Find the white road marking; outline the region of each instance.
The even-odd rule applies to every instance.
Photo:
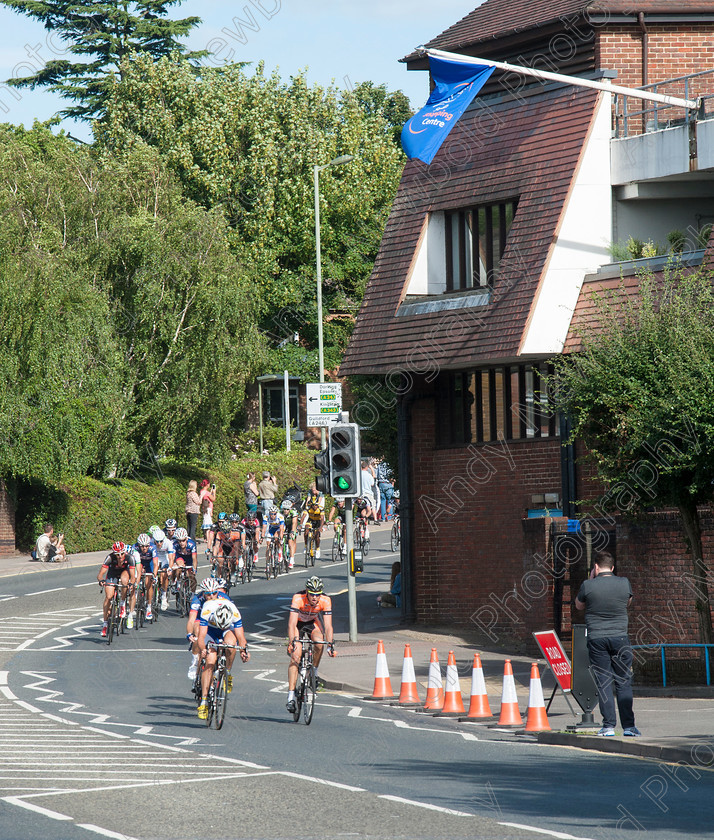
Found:
[[[67,816],[59,813],[36,805],[23,800],[17,797],[4,797],[3,801],[43,815],[52,819],[66,821],[72,821],[72,817]]]
[[[92,824],[77,824],[79,827],[106,837],[113,838],[116,840],[136,840],[123,833],[118,833],[101,828]]]
[[[67,587],[58,587],[54,588],[27,593],[26,592],[25,597],[28,597],[41,594],[45,594],[53,592],[64,591]]]
[[[396,796],[388,795],[379,795],[378,798],[386,800],[419,807],[447,814],[452,816],[469,817],[476,816],[473,814],[431,804],[408,799]]]
[[[590,838],[577,837],[571,834],[538,828],[522,824],[507,822],[499,822],[498,824],[508,827],[512,827],[524,830],[542,834],[562,840],[590,840]]]

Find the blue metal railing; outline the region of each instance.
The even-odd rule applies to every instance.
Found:
[[[661,659],[663,687],[667,687],[666,676],[666,667],[665,650],[671,648],[676,648],[697,649],[704,648],[705,656],[705,663],[706,685],[711,686],[710,661],[709,648],[714,648],[714,644],[709,643],[703,644],[683,644],[655,643],[646,645],[633,645],[633,650],[641,649],[648,650],[661,649]]]

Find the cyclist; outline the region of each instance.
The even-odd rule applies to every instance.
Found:
[[[188,672],[188,678],[193,680],[196,675],[199,659],[198,639],[200,627],[200,614],[205,603],[215,598],[228,598],[221,585],[221,581],[213,578],[206,578],[200,582],[200,586],[192,596],[186,628],[187,640],[191,642],[192,660]]]
[[[289,642],[287,651],[291,659],[288,671],[289,688],[286,707],[291,714],[296,711],[295,690],[302,651],[301,638],[309,638],[316,642],[326,641],[328,645],[328,654],[334,657],[331,597],[324,595],[324,583],[318,576],[311,576],[306,582],[306,588],[292,597],[288,621],[288,634]],[[323,645],[316,645],[314,655],[315,676],[322,656]]]
[[[117,541],[112,545],[112,550],[105,559],[97,576],[97,580],[100,584],[104,583],[103,623],[101,634],[104,638],[107,634],[108,621],[112,600],[117,586],[121,586],[121,608],[120,617],[127,617],[126,604],[127,588],[130,587],[131,597],[130,608],[127,620],[127,626],[130,630],[133,626],[133,611],[135,607],[137,575],[138,570],[133,553],[129,551],[127,545],[121,541]]]
[[[159,569],[159,579],[161,590],[161,597],[160,608],[162,612],[168,610],[168,598],[169,572],[173,567],[175,559],[175,551],[173,541],[169,539],[161,529],[156,529],[153,535],[156,546],[156,551]]]
[[[346,505],[344,496],[335,496],[334,503],[329,513],[328,520],[329,524],[332,524],[334,531],[334,540],[339,542],[342,538],[343,531],[346,520]]]
[[[243,567],[244,561],[244,553],[245,541],[244,532],[240,517],[237,513],[233,513],[228,516],[229,526],[229,537],[232,543],[231,550],[228,555],[223,556],[229,556],[230,573],[233,574],[237,566],[240,571]]]
[[[227,645],[239,645],[246,649],[247,644],[240,613],[231,600],[218,598],[207,600],[200,613],[200,626],[198,638],[199,652],[206,657],[206,666],[202,675],[202,698],[198,710],[198,718],[206,720],[208,711],[207,698],[217,658],[217,651],[206,649],[209,642],[216,644],[223,642]],[[231,692],[233,683],[231,670],[235,655],[235,649],[227,649],[226,654],[227,667],[226,684],[227,692]],[[251,654],[245,649],[240,651],[241,658],[244,663],[249,661]]]
[[[247,513],[241,522],[243,534],[242,543],[245,555],[249,559],[251,551],[253,555],[252,560],[253,566],[257,565],[258,555],[258,548],[262,540],[260,521],[255,513]]]
[[[166,537],[173,541],[175,537],[175,533],[177,528],[177,520],[170,518],[165,521],[164,530]]]
[[[308,541],[309,529],[305,527],[307,521],[314,534],[315,542],[315,558],[320,560],[320,545],[321,533],[325,520],[325,499],[324,494],[318,492],[316,486],[313,484],[305,504],[305,508],[303,512],[301,523],[304,529],[304,538],[306,546]]]
[[[268,509],[267,528],[267,545],[273,540],[277,539],[278,553],[278,561],[282,563],[282,546],[285,529],[285,521],[278,508],[274,505]],[[268,548],[266,544],[266,565],[267,563],[267,554]]]
[[[289,561],[289,568],[293,568],[296,550],[296,542],[299,524],[299,514],[291,499],[287,498],[281,502],[282,513],[285,525],[285,530],[288,535]]]
[[[185,528],[178,528],[175,533],[175,537],[173,541],[175,556],[175,568],[187,567],[188,569],[191,591],[194,592],[196,588],[197,558],[197,549],[195,541],[188,538],[188,534]],[[176,579],[178,573],[174,572],[174,582]]]
[[[212,572],[221,575],[226,575],[230,580],[230,563],[229,559],[233,550],[234,544],[230,537],[230,524],[227,518],[219,522],[219,527],[215,534],[213,549],[213,556],[215,564]]]
[[[363,520],[364,533],[366,542],[370,541],[369,522],[370,517],[372,514],[372,505],[369,497],[361,497],[356,501],[357,517]]]
[[[136,543],[132,548],[135,561],[138,566],[137,581],[144,575],[144,584],[146,596],[146,620],[153,620],[152,604],[154,585],[154,576],[158,574],[158,566],[156,548],[149,534],[143,533],[138,535]]]

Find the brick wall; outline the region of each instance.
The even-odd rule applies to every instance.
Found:
[[[509,643],[533,652],[532,631],[552,628],[554,588],[550,539],[551,518],[526,519],[531,495],[561,491],[559,438],[473,445],[469,447],[435,448],[437,414],[433,398],[416,401],[412,414],[413,447],[411,452],[415,511],[413,564],[417,621],[424,623],[464,625],[481,632],[485,643]],[[698,638],[693,596],[686,580],[692,565],[677,512],[650,513],[639,525],[618,518],[614,531],[618,572],[630,579],[635,595],[630,624],[633,643],[646,643],[657,639],[675,643],[696,643]],[[571,608],[578,584],[586,572],[584,560],[575,573],[573,588],[566,586],[563,595],[563,636],[567,636],[571,623],[582,623],[583,615]],[[714,512],[701,510],[705,558],[714,552]],[[578,476],[578,496],[597,494],[598,485],[590,468],[580,465]],[[710,583],[714,596],[714,575]]]
[[[10,497],[2,480],[0,478],[0,556],[14,553],[15,549],[15,520],[14,509]]]

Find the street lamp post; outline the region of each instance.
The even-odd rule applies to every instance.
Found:
[[[351,155],[342,155],[321,166],[314,165],[313,169],[314,173],[315,224],[317,283],[317,305],[319,382],[324,383],[324,354],[323,331],[322,296],[321,242],[320,227],[319,186],[319,172],[329,167],[348,163],[355,158]],[[326,442],[326,429],[321,427],[321,445],[324,450]]]

